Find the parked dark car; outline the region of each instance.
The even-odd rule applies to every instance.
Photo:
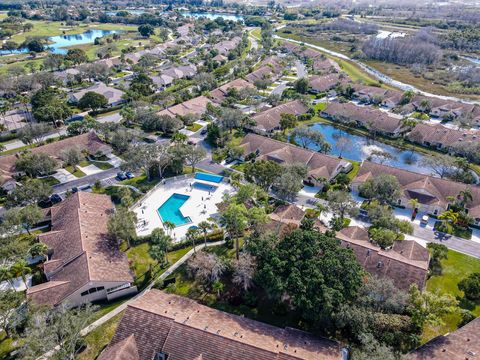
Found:
[[[50,201],[53,203],[51,204],[56,204],[62,201],[62,199],[60,195],[55,193],[50,196]]]
[[[77,188],[79,187],[73,187],[71,190],[72,193],[77,193],[79,189]]]
[[[207,134],[208,131],[207,128],[205,128],[201,130],[200,134],[203,135]]]
[[[118,172],[116,178],[121,181],[126,180],[127,178],[126,173],[122,171],[120,172]]]

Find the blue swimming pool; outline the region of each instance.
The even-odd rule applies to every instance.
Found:
[[[220,183],[223,179],[223,176],[199,172],[198,171],[195,175],[195,179],[212,182],[216,183]]]
[[[189,196],[180,194],[174,193],[162,204],[158,210],[158,212],[163,222],[169,221],[178,226],[184,225],[192,222],[190,217],[185,217],[180,210],[181,206],[189,199]]]
[[[217,189],[217,186],[204,183],[198,182],[194,182],[193,185],[193,187],[197,189],[206,191],[213,192]]]

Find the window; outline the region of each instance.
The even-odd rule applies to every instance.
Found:
[[[153,360],[167,360],[168,358],[168,354],[161,352],[157,352],[159,353],[156,353]]]

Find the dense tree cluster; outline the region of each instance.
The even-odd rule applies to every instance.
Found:
[[[428,65],[436,63],[441,57],[442,53],[439,47],[430,39],[430,35],[425,31],[420,31],[414,36],[392,38],[388,37],[384,39],[373,37],[369,38],[362,46],[362,51],[368,58],[377,60],[390,62],[402,65],[417,64],[424,64]]]

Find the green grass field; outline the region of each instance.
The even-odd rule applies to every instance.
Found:
[[[468,301],[463,300],[463,292],[459,290],[457,286],[459,282],[470,274],[476,272],[480,272],[480,260],[451,250],[448,250],[448,259],[442,261],[443,271],[442,275],[430,277],[427,282],[427,291],[437,291],[441,293],[448,293],[454,295],[460,302],[460,306],[473,312],[477,317],[480,316],[480,303],[476,304]],[[444,317],[445,325],[439,328],[425,327],[422,341],[427,341],[435,336],[453,331],[457,328],[460,318],[460,314],[455,314]]]
[[[136,278],[140,278],[148,271],[150,267],[155,267],[159,264],[156,260],[152,259],[149,253],[150,246],[147,242],[139,245],[134,246],[127,250],[127,255],[129,259],[133,264],[133,268]],[[179,250],[173,251],[168,253],[168,258],[170,265],[177,261],[191,249],[191,247],[187,247]],[[164,272],[166,269],[159,269],[155,276],[157,276]]]
[[[77,168],[78,169],[74,169],[73,166],[66,166],[65,169],[66,170],[78,178],[80,178],[86,176],[86,174]]]
[[[93,360],[97,358],[100,353],[104,348],[110,341],[115,333],[117,327],[119,322],[123,315],[123,312],[122,312],[111,319],[94,330],[85,337],[87,347],[84,351],[77,355],[77,360]]]

